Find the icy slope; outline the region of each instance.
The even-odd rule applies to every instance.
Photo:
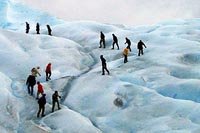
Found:
[[[198,36],[200,32],[199,27],[199,19],[192,20],[183,20],[175,22],[161,23],[155,26],[147,27],[137,27],[133,29],[115,27],[105,28],[105,24],[97,24],[91,23],[91,27],[88,27],[88,22],[80,22],[87,27],[86,28],[78,22],[73,24],[80,29],[66,28],[66,29],[62,36],[64,36],[78,42],[88,49],[92,50],[94,55],[97,60],[100,54],[104,54],[108,61],[108,65],[111,70],[111,76],[101,76],[100,74],[101,69],[100,64],[95,66],[90,72],[75,80],[72,84],[71,90],[64,104],[77,111],[87,116],[101,129],[105,132],[179,132],[199,132],[199,119],[199,92],[198,72],[199,62],[199,47]],[[110,50],[111,46],[111,33],[116,33],[120,39],[120,46],[124,48],[124,37],[129,37],[134,42],[132,48],[134,49],[129,58],[129,63],[123,65],[123,60],[121,56],[121,51],[116,51]],[[144,40],[148,47],[144,56],[140,57],[136,56],[136,42],[141,39]],[[98,48],[98,39],[99,31],[105,30],[108,49],[103,50]],[[113,104],[113,102],[116,97],[122,98],[125,104],[123,109],[119,111]],[[73,36],[70,32],[74,33],[78,32],[79,34]],[[189,101],[175,100],[177,99],[191,100]],[[91,42],[92,46],[88,46],[88,42]],[[163,97],[164,96],[172,97],[172,99]],[[64,27],[68,27],[67,23]],[[90,35],[92,39],[88,39]],[[149,91],[153,89],[154,91]]]
[[[13,124],[6,123],[9,125],[2,124],[10,130],[19,130],[21,121],[21,119],[30,119],[31,117],[35,118],[35,113],[37,109],[37,102],[31,97],[27,96],[26,91],[24,84],[27,77],[30,73],[30,68],[40,65],[42,73],[44,73],[45,68],[47,63],[50,62],[53,64],[53,73],[52,80],[56,80],[62,77],[69,76],[75,76],[80,74],[89,69],[88,65],[92,64],[93,60],[89,54],[85,53],[83,48],[78,44],[72,41],[66,39],[53,37],[49,37],[44,35],[38,36],[28,35],[2,30],[0,31],[1,41],[1,46],[0,59],[2,62],[0,69],[2,74],[1,87],[1,91],[6,90],[1,94],[6,95],[1,98],[2,105],[1,118],[2,121],[7,119],[8,120],[10,116],[5,117],[5,113],[15,113],[9,115],[14,115],[12,121],[9,121]],[[50,92],[49,96],[53,93],[53,90],[46,84],[46,93]],[[45,75],[43,75],[37,79],[43,83],[45,80]],[[51,95],[49,97],[49,104],[51,101]],[[55,86],[55,89],[59,89],[59,86]],[[20,129],[21,131],[26,129]],[[74,119],[78,118],[76,116]],[[28,100],[28,105],[26,105],[27,103]]]
[[[1,25],[0,36],[0,59],[1,63],[0,68],[1,93],[0,106],[0,131],[4,133],[11,132],[31,132],[38,133],[43,132],[64,133],[69,132],[94,133],[98,132],[113,133],[191,133],[196,133],[200,132],[200,116],[199,93],[200,89],[199,85],[200,47],[199,39],[200,31],[200,19],[182,20],[176,20],[162,23],[152,26],[141,26],[137,27],[119,26],[86,21],[76,22],[64,22],[39,11],[36,11],[13,1],[4,0],[0,2]],[[44,86],[47,95],[46,116],[42,118],[36,118],[38,106],[37,102],[34,97],[28,96],[25,81],[30,72],[31,68],[36,66],[40,66],[42,76],[37,78]],[[62,97],[61,102],[61,110],[51,113],[51,96],[56,89]],[[125,46],[125,37],[129,37],[132,42],[132,51],[128,58],[129,62],[125,64],[123,62],[122,51]],[[39,21],[42,25],[42,34],[36,35],[34,29],[36,27],[31,25],[31,34],[24,34],[25,27],[24,23],[27,19],[32,25]],[[102,53],[106,59],[111,75],[101,76],[101,64],[99,57]],[[143,40],[148,47],[144,51],[145,55],[138,57],[136,45],[139,40]],[[52,80],[48,82],[45,81],[45,65],[50,62],[52,63]],[[111,33],[117,34],[119,40],[120,50],[111,50],[112,38]],[[100,30],[104,32],[106,36],[106,49],[99,49],[99,34]],[[46,23],[52,24],[53,36],[47,36],[45,27]],[[123,100],[123,107],[116,107],[113,103],[117,97]],[[36,95],[36,85],[34,92]]]

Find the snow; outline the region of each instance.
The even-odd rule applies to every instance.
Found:
[[[200,56],[199,51],[200,19],[176,20],[171,20],[154,25],[133,27],[122,25],[101,24],[101,23],[89,21],[65,22],[47,14],[30,8],[20,3],[13,1],[5,0],[0,2],[0,59],[1,63],[0,68],[0,128],[1,133],[28,132],[41,133],[45,132],[66,133],[66,132],[97,133],[103,132],[108,133],[185,133],[191,132],[196,133],[200,132],[200,100],[199,96],[200,88],[199,77]],[[28,95],[25,82],[32,68],[40,65],[41,76],[37,76],[37,80],[41,82],[47,95],[46,116],[42,118],[36,118],[38,107],[37,101],[35,99],[37,87],[34,88],[34,97]],[[56,89],[61,96],[61,110],[57,110],[57,105],[54,113],[51,113],[52,102],[50,97]],[[125,46],[125,37],[128,37],[132,43],[131,47],[132,51],[128,57],[128,63],[124,64],[123,61],[122,51]],[[101,64],[99,56],[103,54],[106,60],[110,75],[101,75]],[[147,47],[144,51],[144,55],[138,57],[136,47],[138,40],[143,40]],[[45,67],[50,61],[52,64],[52,81],[45,82]],[[100,31],[104,31],[106,38],[106,49],[99,48],[99,36]],[[112,38],[113,33],[117,35],[119,42],[120,50],[111,50]],[[35,29],[35,25],[38,21],[41,25],[41,34],[36,36]],[[118,107],[113,103],[117,97],[123,101],[123,107]],[[24,33],[26,20],[30,23],[31,29],[29,34]],[[51,24],[53,36],[47,35],[46,24]]]
[[[99,130],[93,126],[91,122],[86,118],[85,118],[81,115],[80,114],[75,112],[68,109],[63,109],[60,111],[55,112],[57,113],[53,113],[44,119],[43,121],[47,126],[51,128],[52,132],[85,132],[89,133],[100,132],[100,130]],[[67,123],[63,122],[66,121],[67,121]],[[54,121],[54,123],[51,122]],[[58,124],[55,124],[56,123]]]

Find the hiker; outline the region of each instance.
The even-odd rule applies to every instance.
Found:
[[[40,72],[39,71],[40,67],[39,66],[35,68],[32,68],[31,72],[33,76],[37,77],[37,75],[41,76]]]
[[[105,48],[105,36],[101,30],[100,35],[100,44],[99,48],[101,48],[102,47],[102,43],[103,43],[103,48]]]
[[[57,103],[58,109],[62,109],[60,107],[58,98],[61,98],[61,96],[59,96],[58,91],[55,91],[53,95],[52,96],[52,112],[54,112],[55,103]]]
[[[33,90],[34,86],[36,83],[36,81],[35,76],[31,75],[29,75],[29,77],[27,79],[26,83],[28,91],[28,95],[29,94],[33,96]]]
[[[128,55],[129,51],[128,46],[123,50],[124,59],[124,63],[127,63],[128,61]]]
[[[40,93],[42,95],[44,92],[44,90],[42,85],[39,81],[37,82],[38,88],[37,95],[36,99],[40,99],[39,98]]]
[[[36,30],[37,34],[40,34],[40,26],[38,22],[36,25]]]
[[[125,40],[126,39],[125,45],[127,42],[128,46],[127,47],[130,51],[131,53],[131,42],[126,36]]]
[[[138,50],[138,55],[139,57],[141,53],[143,56],[143,45],[146,49],[146,45],[140,40],[138,43],[137,47],[139,51]]]
[[[42,98],[41,96],[38,101],[39,107],[38,114],[37,112],[37,117],[39,117],[40,115],[41,110],[42,111],[42,115],[41,116],[44,117],[45,115],[44,114],[46,101],[46,96],[45,98],[46,94],[42,94]]]
[[[50,76],[51,78],[51,63],[48,63],[47,67],[46,65],[46,71],[45,69],[46,75],[46,81],[51,80]]]
[[[26,22],[26,32],[28,35],[30,27],[28,22]]]
[[[113,42],[112,47],[113,45],[112,49],[114,49],[114,44],[116,44],[118,48],[119,51],[119,49],[118,40],[116,36],[113,34],[112,33],[113,38]]]
[[[52,36],[51,31],[52,33],[52,31],[50,27],[50,25],[46,25],[47,26],[48,34],[48,35]]]
[[[100,55],[100,57],[102,64],[102,75],[106,75],[105,74],[104,68],[107,72],[109,76],[109,72],[106,65],[106,61],[104,57],[102,56],[104,55]]]

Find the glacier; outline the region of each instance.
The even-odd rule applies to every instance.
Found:
[[[0,129],[1,133],[27,133],[31,132],[38,133],[102,133],[200,133],[200,96],[200,82],[199,84],[200,74],[199,70],[200,62],[200,18],[188,19],[170,20],[153,25],[141,26],[135,26],[104,24],[92,21],[81,21],[67,22],[50,15],[44,12],[33,9],[21,3],[18,3],[13,0],[1,0],[0,5],[0,59],[1,63],[0,68]],[[36,118],[38,107],[37,102],[34,97],[28,95],[25,83],[32,67],[41,66],[41,77],[36,77],[44,86],[44,90],[47,95],[46,116],[42,118]],[[61,96],[61,109],[51,113],[51,96],[56,89]],[[125,37],[128,37],[132,42],[132,51],[128,57],[129,62],[124,65],[122,52],[125,47]],[[104,55],[107,61],[108,68],[111,74],[102,76],[101,69],[100,55]],[[50,61],[52,64],[52,81],[45,82],[45,67]],[[137,53],[136,45],[139,40],[143,40],[147,47],[144,51],[144,55],[139,57]],[[104,31],[106,38],[106,48],[102,49],[98,48],[100,31]],[[120,50],[111,50],[112,38],[112,32],[118,36]],[[36,36],[35,26],[38,21],[41,26],[41,34]],[[123,101],[123,106],[119,107],[115,106],[114,101],[117,97]],[[47,35],[46,24],[51,24],[53,36]],[[30,34],[25,34],[25,21],[30,23]],[[33,92],[36,96],[36,85]]]

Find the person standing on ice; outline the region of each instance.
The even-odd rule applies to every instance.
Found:
[[[106,75],[105,74],[104,68],[107,72],[109,76],[109,71],[108,71],[105,58],[104,59],[103,55],[100,55],[100,57],[102,64],[102,75]]]
[[[41,74],[39,72],[40,67],[39,66],[35,68],[32,68],[31,72],[33,76],[37,77],[37,75],[41,76]]]
[[[26,23],[26,32],[28,35],[30,28],[29,23],[27,21]]]
[[[47,67],[46,65],[46,71],[45,69],[46,75],[46,81],[51,80],[50,76],[51,78],[51,63],[48,63]]]
[[[37,95],[36,99],[40,99],[39,98],[40,93],[42,95],[44,92],[44,90],[42,85],[39,81],[37,82],[38,88]]]
[[[118,48],[119,51],[118,38],[113,34],[112,33],[113,38],[113,42],[112,47],[113,45],[112,49],[114,49],[114,44],[116,44]]]
[[[124,63],[127,63],[128,61],[128,55],[129,51],[128,46],[123,50],[124,59]]]
[[[60,107],[58,98],[61,98],[61,96],[59,96],[58,91],[55,91],[53,95],[52,96],[52,112],[54,112],[54,108],[56,103],[57,103],[58,109],[62,109]]]
[[[100,44],[99,48],[101,48],[102,47],[102,43],[103,43],[103,48],[105,48],[105,36],[101,30],[100,35]]]
[[[33,96],[33,90],[34,86],[36,83],[36,81],[35,76],[31,75],[29,75],[29,77],[27,79],[26,83],[28,91],[29,94]]]
[[[40,26],[38,22],[36,25],[36,30],[37,34],[40,34]]]
[[[42,112],[42,115],[40,116],[44,117],[45,115],[44,114],[46,101],[46,94],[42,94],[42,95],[41,99],[40,97],[38,101],[39,107],[39,111],[38,109],[37,117],[39,117],[41,112]]]
[[[50,27],[50,25],[46,25],[47,26],[48,34],[48,35],[52,36],[51,31],[52,33],[52,31]]]
[[[126,36],[125,40],[126,39],[125,45],[127,42],[128,46],[127,47],[130,51],[131,53],[131,42]]]
[[[139,57],[141,53],[143,56],[143,45],[146,49],[146,45],[140,40],[138,43],[137,47],[139,51],[138,50],[138,55]]]

